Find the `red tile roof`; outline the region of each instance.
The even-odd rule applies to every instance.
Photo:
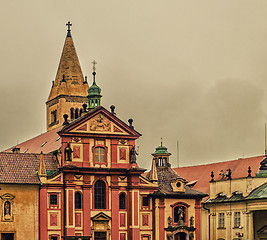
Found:
[[[0,155],[0,183],[4,183],[27,184],[40,184],[36,171],[38,170],[40,158],[40,154],[10,153],[2,152]],[[46,170],[55,171],[58,169],[58,165],[57,161],[53,155],[54,154],[44,154],[44,158]]]
[[[250,165],[252,172],[253,177],[258,171],[260,166],[260,162],[266,157],[264,156],[258,156],[256,157],[246,158],[235,160],[215,163],[203,165],[191,166],[186,167],[174,168],[174,169],[181,177],[186,179],[189,182],[196,180],[198,181],[193,188],[197,190],[208,194],[210,193],[209,182],[211,179],[211,171],[215,172],[214,173],[214,181],[222,180],[221,179],[220,173],[222,169],[225,174],[226,170],[230,168],[232,172],[232,179],[238,178],[242,178],[247,177],[248,173],[248,168]]]
[[[28,140],[15,146],[4,151],[5,152],[11,152],[14,147],[20,148],[20,152],[23,153],[41,153],[41,151],[44,153],[49,153],[54,151],[60,148],[61,146],[61,139],[57,133],[57,132],[61,130],[62,126],[61,126],[54,129],[44,133],[38,136]]]

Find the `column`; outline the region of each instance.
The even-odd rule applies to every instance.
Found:
[[[195,232],[196,236],[196,240],[201,240],[201,203],[199,199],[196,199],[195,202],[195,222],[196,234]]]
[[[111,216],[112,220],[111,225],[111,239],[117,239],[119,240],[119,192],[118,181],[118,177],[116,176],[112,176],[111,184],[112,182],[111,191]]]
[[[91,199],[91,187],[89,186],[83,186],[83,222],[84,236],[90,236],[91,234]]]

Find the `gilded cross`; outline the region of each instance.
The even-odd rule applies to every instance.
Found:
[[[96,63],[95,59],[92,63],[93,65],[93,72],[95,72],[96,68],[97,61]]]
[[[71,29],[70,28],[72,25],[69,21],[66,25],[68,28],[68,33]]]

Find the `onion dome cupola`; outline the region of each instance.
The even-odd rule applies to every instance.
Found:
[[[156,167],[168,167],[170,166],[169,159],[169,155],[170,157],[171,153],[169,153],[166,147],[162,145],[162,138],[161,141],[161,145],[157,147],[155,152],[151,155],[154,156],[155,161],[156,165]]]
[[[93,83],[91,87],[89,87],[88,92],[88,97],[87,95],[88,101],[88,109],[91,110],[95,108],[96,107],[100,106],[100,102],[102,95],[99,93],[101,93],[101,89],[98,85],[97,87],[95,79],[96,74],[95,69],[96,71],[95,65],[98,64],[94,61],[92,62],[93,66],[93,74],[92,72],[93,78]]]

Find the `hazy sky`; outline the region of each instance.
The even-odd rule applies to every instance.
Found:
[[[35,136],[45,131],[46,115],[45,104],[56,73],[66,34],[66,21],[72,21],[72,34],[84,75],[88,75],[91,84],[91,63],[94,58],[97,62],[97,83],[102,89],[102,105],[109,109],[113,103],[116,107],[117,116],[127,122],[127,118],[133,118],[135,129],[144,134],[137,143],[140,147],[140,153],[138,159],[140,166],[149,168],[152,160],[151,154],[160,143],[161,136],[172,155],[171,160],[172,166],[176,166],[176,146],[179,139],[180,151],[180,165],[184,166],[228,160],[264,154],[264,124],[267,120],[267,0],[160,0],[118,0],[80,0],[76,1],[62,0],[13,0],[2,2],[0,10],[1,35],[0,42],[0,72],[1,86],[0,90],[1,128],[0,149],[2,150]]]

